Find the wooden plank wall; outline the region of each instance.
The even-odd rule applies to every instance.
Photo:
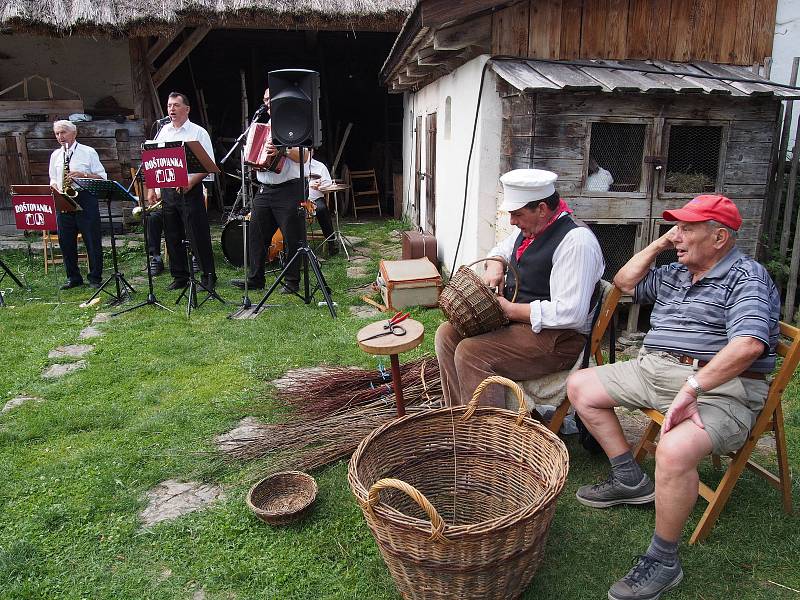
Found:
[[[660,59],[678,61],[702,60],[726,64],[751,65],[771,56],[777,6],[777,0],[526,0],[494,13],[492,28],[492,53],[560,60],[601,58],[614,59]]]
[[[501,173],[516,168],[543,168],[559,173],[558,190],[568,201],[581,219],[641,223],[641,239],[637,240],[637,249],[649,242],[663,210],[680,207],[693,195],[652,193],[651,178],[656,176],[652,166],[643,166],[644,192],[587,195],[582,189],[588,161],[588,139],[591,121],[608,119],[648,124],[648,138],[645,144],[645,154],[667,156],[662,134],[665,122],[675,124],[710,121],[725,128],[724,166],[720,190],[736,202],[745,220],[740,235],[740,245],[752,255],[756,252],[778,122],[779,102],[773,99],[622,95],[557,92],[521,95],[511,86],[501,87],[503,112]]]
[[[145,138],[144,124],[143,120],[130,120],[123,123],[112,121],[95,121],[84,123],[78,123],[78,141],[96,149],[100,159],[107,172],[109,178],[125,183],[130,183],[130,166],[138,167],[140,155],[140,147]],[[48,171],[50,154],[59,146],[53,137],[52,122],[10,122],[0,124],[0,137],[16,133],[22,133],[27,141],[27,150],[30,166],[31,184],[47,184],[49,180]]]

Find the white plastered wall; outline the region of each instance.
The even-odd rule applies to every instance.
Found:
[[[128,39],[97,39],[77,37],[58,38],[20,34],[0,34],[0,89],[4,89],[27,77],[38,74],[79,93],[86,109],[94,106],[98,100],[107,96],[113,96],[121,107],[133,108],[133,99]]]
[[[452,268],[461,227],[462,210],[464,206],[464,188],[482,70],[489,56],[482,56],[474,59],[417,92],[405,94],[404,119],[404,214],[411,219],[414,199],[415,137],[415,117],[421,115],[423,119],[421,169],[425,170],[425,116],[433,112],[437,113],[436,166],[436,233],[439,257],[445,270],[449,272]],[[463,231],[455,267],[482,258],[495,245],[496,212],[500,163],[500,135],[502,123],[501,103],[496,88],[496,75],[489,69],[485,77],[469,175]],[[425,224],[425,204],[427,179],[422,180],[420,196],[420,224]],[[446,123],[446,105],[450,97],[450,125]]]

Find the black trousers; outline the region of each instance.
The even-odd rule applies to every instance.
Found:
[[[163,229],[163,217],[162,210],[158,209],[149,213],[147,218],[148,252],[151,256],[159,256],[161,253],[161,244]]]
[[[316,217],[319,223],[323,236],[326,238],[330,237],[333,233],[333,227],[330,212],[324,198],[318,198],[314,200],[316,207]]]
[[[95,196],[82,190],[75,199],[82,208],[81,212],[57,212],[58,237],[65,270],[69,281],[79,283],[83,281],[78,265],[77,235],[80,231],[86,246],[89,264],[88,280],[93,283],[102,283],[103,257],[101,241],[101,225],[98,200]]]
[[[162,211],[165,237],[170,260],[169,265],[171,275],[174,279],[183,280],[188,279],[187,255],[183,240],[189,239],[192,245],[193,252],[197,258],[203,275],[215,274],[215,269],[207,211],[204,202],[201,185],[196,185],[188,193],[180,195],[171,189],[162,189],[163,206]]]
[[[249,283],[256,286],[264,286],[265,276],[265,264],[269,245],[275,232],[279,227],[283,235],[287,260],[291,260],[299,247],[305,225],[299,209],[300,204],[299,185],[297,178],[274,186],[261,185],[252,202],[251,220],[248,235],[248,252],[249,256],[248,275]],[[300,284],[300,262],[296,261],[285,279],[288,285],[294,287]]]

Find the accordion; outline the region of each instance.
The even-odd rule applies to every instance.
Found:
[[[265,170],[277,173],[280,173],[286,160],[286,152],[285,148],[278,148],[278,153],[270,157],[267,154],[267,145],[271,140],[271,125],[263,123],[253,123],[250,128],[245,145],[245,163],[259,170]]]

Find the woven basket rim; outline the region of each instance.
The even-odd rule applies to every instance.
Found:
[[[318,486],[314,478],[310,474],[300,471],[282,471],[270,475],[260,480],[251,486],[246,497],[246,502],[248,506],[255,514],[267,517],[285,517],[297,514],[309,507],[315,501],[318,490]],[[297,482],[304,482],[299,484],[311,492],[308,501],[298,508],[291,511],[269,511],[255,505],[252,501],[252,495],[257,489],[266,483],[279,478],[284,478],[291,475]]]
[[[528,416],[522,422],[520,426],[534,429],[554,445],[558,451],[564,458],[564,470],[559,487],[547,491],[538,502],[522,506],[507,514],[476,523],[458,525],[446,524],[446,534],[449,539],[470,535],[489,533],[517,525],[521,521],[532,518],[551,503],[555,502],[562,491],[569,471],[569,455],[565,445],[559,437],[542,424]],[[406,415],[379,426],[363,439],[352,455],[348,467],[348,479],[352,492],[363,507],[366,502],[368,491],[357,476],[357,466],[366,448],[378,437],[388,430],[415,420],[436,418],[447,413],[452,413],[452,418],[459,418],[468,408],[464,406],[439,408]],[[375,513],[381,517],[403,527],[411,527],[423,533],[430,533],[431,524],[429,520],[409,516],[392,507],[379,502],[374,508]],[[471,419],[482,415],[495,414],[516,421],[519,414],[506,409],[494,407],[478,407]]]

